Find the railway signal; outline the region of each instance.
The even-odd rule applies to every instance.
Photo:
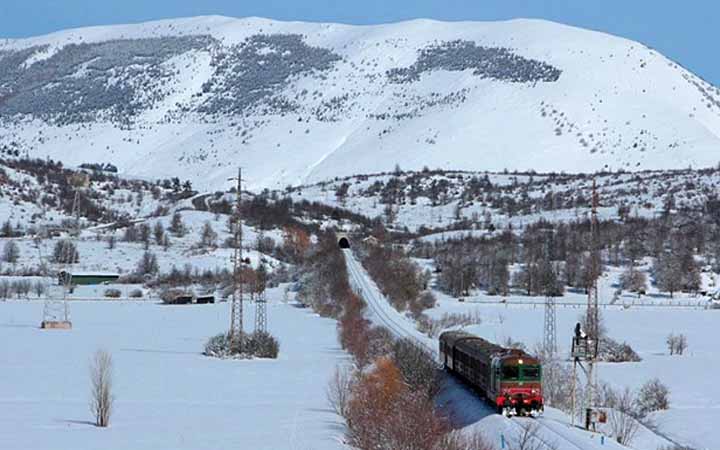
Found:
[[[600,253],[597,238],[598,229],[597,210],[599,203],[595,180],[593,181],[591,220],[591,234],[590,271],[588,283],[588,298],[586,316],[586,322],[587,330],[582,330],[579,323],[576,327],[571,352],[573,363],[573,381],[572,396],[573,424],[575,419],[578,402],[577,387],[577,370],[579,367],[586,376],[586,390],[584,398],[585,426],[588,430],[594,423],[595,411],[594,407],[597,378],[596,364],[599,356],[600,335],[598,279],[600,275]]]

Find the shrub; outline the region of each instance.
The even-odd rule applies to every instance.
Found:
[[[381,358],[375,362],[373,370],[364,373],[354,385],[351,399],[347,407],[347,437],[349,446],[364,449],[406,449],[429,450],[436,449],[448,430],[447,423],[436,414],[433,401],[422,393],[411,391],[403,381],[401,372],[390,358]]]
[[[279,341],[267,332],[256,332],[249,336],[249,337],[246,341],[246,347],[242,350],[247,354],[261,358],[276,359],[279,352]]]
[[[180,297],[187,295],[190,295],[186,291],[179,289],[166,289],[161,292],[159,296],[163,303],[168,304],[175,304]]]
[[[142,290],[140,289],[134,289],[129,293],[129,297],[132,298],[142,298],[144,295]]]
[[[395,341],[392,347],[392,353],[393,360],[399,369],[405,383],[409,386],[411,390],[424,392],[431,398],[440,391],[441,383],[440,373],[432,356],[412,341],[407,339],[401,339]]]
[[[418,320],[418,329],[431,337],[437,337],[443,331],[450,328],[481,324],[482,320],[478,310],[472,312],[462,313],[444,313],[440,319],[432,319],[426,316],[421,316]]]
[[[119,289],[111,288],[105,290],[104,295],[105,297],[110,298],[120,298],[122,294]]]
[[[638,362],[643,359],[625,342],[619,343],[605,336],[601,341],[599,352],[599,359],[606,362]]]
[[[359,376],[358,372],[347,366],[337,367],[333,376],[326,389],[326,395],[328,402],[335,413],[339,416],[345,418],[347,417],[349,403],[354,386],[357,381]]]
[[[274,359],[277,358],[279,351],[279,341],[268,333],[255,333],[251,335],[241,335],[242,349],[233,348],[229,333],[222,333],[210,338],[206,343],[203,354],[207,356],[222,358],[235,358],[254,357]]]
[[[229,333],[221,333],[210,338],[205,345],[203,354],[207,356],[223,358],[228,356],[230,353],[230,342]]]
[[[657,411],[669,409],[669,390],[667,386],[662,383],[659,379],[656,378],[649,381],[642,386],[638,394],[637,405],[638,413],[640,417],[644,417],[651,413]]]

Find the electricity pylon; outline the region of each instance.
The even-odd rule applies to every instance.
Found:
[[[255,284],[255,306],[256,304],[255,313],[255,333],[267,333],[267,300],[266,296],[267,272],[263,264],[261,262],[256,271]]]
[[[241,209],[242,175],[242,169],[238,168],[236,200],[235,210],[233,216],[234,233],[233,234],[233,244],[234,250],[231,259],[233,264],[232,281],[233,288],[231,302],[231,315],[229,336],[232,351],[236,351],[242,354],[243,342],[243,298],[244,294],[243,289],[243,275],[242,266],[243,262],[242,249],[242,224]]]
[[[59,282],[62,286],[62,298],[57,298],[48,291],[43,307],[43,319],[41,323],[41,329],[71,329],[72,325],[69,308],[68,297],[72,289],[72,278],[71,267],[76,261],[76,249],[72,242],[80,236],[80,198],[81,190],[89,185],[89,178],[83,174],[77,174],[68,181],[75,189],[72,210],[73,224],[67,237],[63,240],[60,255],[60,261]]]
[[[544,357],[551,361],[554,360],[558,352],[557,341],[557,329],[556,306],[555,297],[550,293],[546,294],[544,308],[544,322],[543,345]],[[554,270],[549,249],[552,234],[546,238],[545,253],[546,264],[548,264],[549,270]]]

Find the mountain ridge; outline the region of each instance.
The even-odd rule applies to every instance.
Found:
[[[0,41],[0,63],[11,69],[0,70],[0,151],[59,159],[68,164],[113,163],[125,175],[190,179],[201,189],[220,189],[239,164],[245,167],[249,189],[279,188],[343,176],[392,170],[396,164],[406,169],[528,170],[581,172],[715,166],[720,145],[720,90],[645,45],[611,35],[537,19],[516,19],[499,22],[444,22],[422,19],[383,25],[355,25],[275,21],[262,18],[237,19],[221,16],[199,17],[74,29],[31,38]]]

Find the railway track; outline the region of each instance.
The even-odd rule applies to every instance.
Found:
[[[350,250],[345,249],[344,252],[346,263],[350,277],[351,284],[357,294],[361,296],[372,312],[392,334],[399,338],[410,340],[432,356],[436,361],[438,356],[437,349],[432,346],[418,337],[413,325],[409,323],[396,311],[388,311],[386,307],[390,304],[384,299],[379,297],[378,289],[372,285],[365,272]]]
[[[420,336],[412,323],[392,308],[388,301],[384,298],[365,270],[355,258],[351,250],[343,250],[351,286],[356,293],[362,297],[376,320],[376,324],[384,326],[397,338],[410,340],[433,356],[436,361],[439,353],[432,345]],[[587,442],[579,442],[578,436],[572,434],[573,429],[568,429],[566,433],[557,430],[554,424],[563,425],[565,424],[541,417],[536,419],[524,418],[515,418],[508,420],[521,434],[525,432],[525,426],[531,426],[538,427],[531,440],[535,440],[542,447],[532,447],[547,450],[586,450],[598,446],[600,442],[592,442],[589,437]],[[623,448],[610,441],[606,441],[607,448]]]

